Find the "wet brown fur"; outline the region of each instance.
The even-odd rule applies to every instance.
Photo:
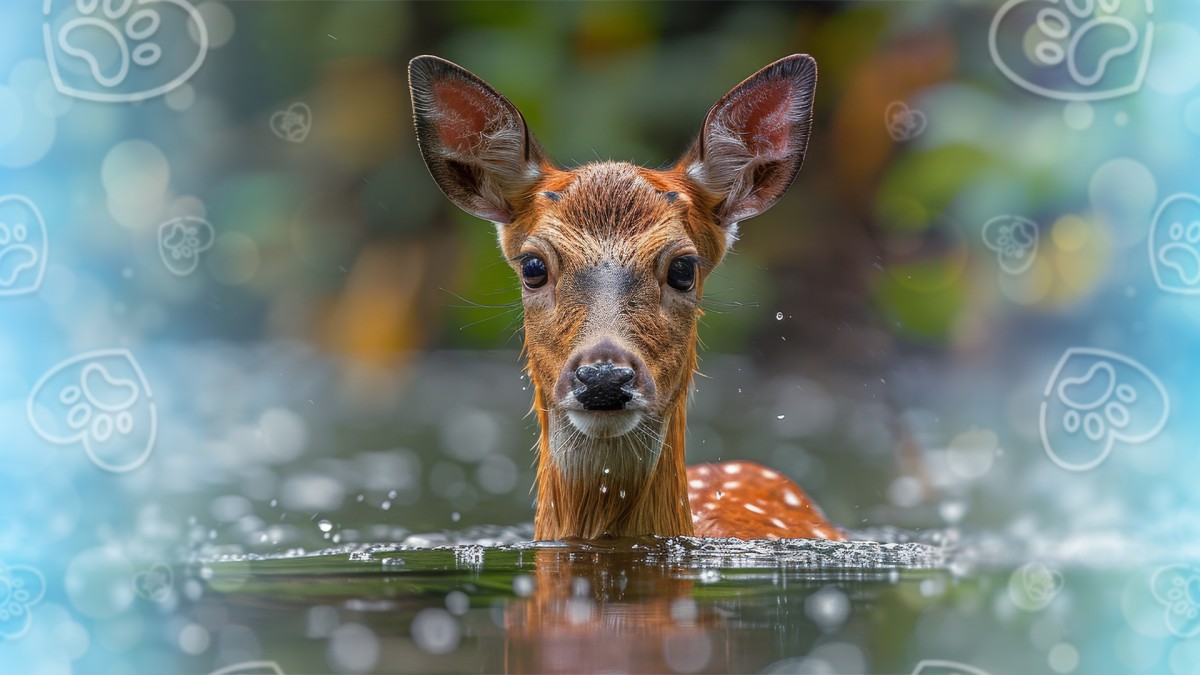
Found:
[[[569,172],[545,165],[545,179],[532,190],[529,205],[501,233],[501,247],[511,261],[523,253],[536,252],[546,260],[553,278],[564,278],[567,272],[607,258],[637,271],[638,286],[627,297],[620,313],[629,319],[627,336],[649,366],[664,406],[661,414],[666,430],[663,453],[647,481],[599,476],[588,477],[587,483],[567,482],[551,457],[547,396],[559,374],[557,364],[565,363],[577,345],[587,307],[567,289],[550,310],[528,305],[525,314],[525,348],[530,376],[535,388],[534,407],[543,431],[539,440],[538,501],[535,520],[538,538],[556,538],[564,533],[586,537],[635,535],[649,533],[694,534],[687,495],[684,453],[687,396],[696,364],[695,337],[699,306],[687,305],[660,310],[660,285],[670,261],[662,253],[694,249],[703,262],[697,282],[697,304],[706,273],[719,263],[725,254],[725,235],[711,215],[716,200],[676,170],[654,171],[623,163],[596,163]],[[540,195],[546,190],[559,193],[557,202]],[[664,195],[669,191],[679,195],[672,200]]]
[[[696,365],[696,332],[704,281],[725,255],[736,220],[761,212],[782,195],[798,170],[807,140],[815,66],[808,57],[790,57],[764,69],[730,92],[710,112],[700,139],[675,167],[657,172],[626,163],[600,162],[565,171],[546,159],[515,107],[475,75],[434,57],[417,57],[410,66],[418,139],[431,172],[449,198],[467,211],[496,222],[502,251],[519,277],[524,255],[536,255],[545,261],[553,285],[524,295],[525,354],[534,391],[534,407],[540,426],[535,527],[537,539],[655,534],[666,536],[694,534],[684,450],[687,399]],[[567,476],[553,458],[551,432],[553,392],[563,366],[590,339],[588,324],[596,310],[582,272],[607,263],[627,274],[617,307],[603,306],[601,310],[620,319],[604,329],[642,357],[657,389],[649,414],[661,422],[662,452],[647,474],[596,472]],[[670,261],[686,253],[700,259],[694,294],[665,290]],[[781,111],[771,107],[790,102],[788,86],[806,90],[808,99]],[[720,157],[703,162],[704,143],[723,149]],[[761,134],[740,136],[744,126]],[[768,146],[768,151],[750,152],[756,144]],[[786,77],[811,78],[789,85]],[[742,173],[728,175],[735,163]]]

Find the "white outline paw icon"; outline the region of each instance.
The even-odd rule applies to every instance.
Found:
[[[922,660],[917,666],[912,675],[989,675],[988,673],[976,667],[957,662],[945,660],[931,659],[929,660]]]
[[[1177,193],[1165,199],[1155,212],[1147,238],[1152,272],[1158,287],[1167,292],[1189,295],[1200,294],[1200,197],[1186,193]]]
[[[60,445],[82,444],[87,455],[99,468],[116,473],[132,471],[142,465],[151,455],[157,432],[157,407],[142,369],[127,349],[109,349],[89,352],[59,363],[39,379],[28,398],[27,414],[34,431],[45,440]]]
[[[997,254],[997,259],[1002,271],[1011,275],[1019,275],[1028,270],[1034,262],[1038,248],[1039,228],[1036,223],[1028,219],[1013,215],[1000,215],[988,220],[982,228],[982,239],[985,246]]]
[[[48,239],[45,223],[41,213],[33,202],[21,195],[12,194],[0,196],[0,297],[24,295],[35,292],[40,286],[45,272],[48,253]]]
[[[1200,568],[1183,565],[1168,565],[1157,570],[1151,580],[1151,589],[1155,599],[1166,607],[1165,620],[1167,628],[1173,635],[1183,638],[1190,638],[1200,634]]]
[[[989,30],[989,49],[994,63],[1009,80],[1031,93],[1062,101],[1090,101],[1112,99],[1139,91],[1145,76],[1153,42],[1152,0],[1009,0],[995,14]]]
[[[294,143],[301,143],[307,138],[312,124],[312,112],[308,105],[302,102],[295,102],[285,110],[280,110],[273,114],[270,120],[270,128],[276,136],[286,141]]]
[[[919,110],[912,109],[905,103],[901,101],[894,101],[888,105],[885,111],[885,125],[889,134],[894,141],[906,141],[917,137],[925,130],[927,119],[924,113]]]
[[[1040,409],[1039,428],[1045,451],[1054,463],[1066,470],[1082,471],[1094,468],[1107,458],[1118,440],[1126,444],[1138,444],[1150,440],[1162,430],[1170,414],[1170,401],[1161,381],[1145,367],[1129,358],[1110,351],[1090,348],[1070,348],[1060,358],[1047,383]]]
[[[211,224],[203,219],[191,216],[182,216],[165,222],[159,226],[159,251],[161,260],[169,271],[178,276],[185,276],[193,272],[198,266],[200,254],[211,248],[215,240],[215,231]]]
[[[1064,579],[1060,573],[1037,561],[1024,564],[1010,576],[1008,588],[1010,598],[1016,606],[1023,610],[1031,612],[1039,611],[1047,607],[1064,587]]]
[[[37,569],[22,565],[7,566],[0,560],[0,640],[21,638],[33,624],[30,608],[42,600],[45,590],[45,579]]]
[[[77,0],[57,3],[65,8],[52,14],[56,0],[44,0],[43,40],[52,77],[59,91],[69,96],[100,102],[127,102],[143,100],[165,94],[186,82],[202,65],[208,49],[208,34],[202,17],[193,6],[184,0]],[[189,23],[196,36],[195,40],[188,36]]]

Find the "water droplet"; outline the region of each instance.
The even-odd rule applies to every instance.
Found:
[[[609,474],[610,472],[610,468],[607,468],[607,467],[603,469],[603,473],[605,474]]]
[[[600,489],[600,492],[603,494],[607,493],[608,490],[607,487],[602,485]]]
[[[622,500],[626,497],[626,491],[624,490],[620,490],[619,492],[619,496]]]
[[[456,511],[451,514],[451,518],[453,522],[458,522],[461,518],[461,514]]]
[[[784,315],[781,311],[776,313],[775,317],[777,321],[779,321],[783,320],[784,316]]]
[[[383,501],[380,506],[381,510],[385,510],[385,511],[390,509],[391,503],[390,501]]]
[[[781,420],[785,419],[786,415],[784,414],[779,414],[778,416],[777,414],[777,419]]]
[[[319,529],[323,532],[329,533],[333,526],[332,522],[328,520],[321,520],[318,524]]]

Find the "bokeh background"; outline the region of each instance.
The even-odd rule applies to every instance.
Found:
[[[436,53],[476,72],[515,102],[552,157],[566,166],[607,158],[658,167],[685,150],[711,104],[755,69],[792,52],[812,53],[820,65],[814,134],[801,175],[785,200],[742,227],[742,239],[706,288],[701,371],[690,419],[689,461],[753,458],[792,475],[839,524],[1003,533],[1028,555],[1052,556],[1060,565],[1130,565],[1127,586],[1117,585],[1106,633],[1076,637],[1128,671],[1197,672],[1200,650],[1165,627],[1146,580],[1153,567],[1194,556],[1200,397],[1200,298],[1156,283],[1150,234],[1155,212],[1171,195],[1200,191],[1200,11],[1194,3],[1125,3],[1119,10],[1140,28],[1153,22],[1155,38],[1137,92],[1101,100],[1060,100],[1020,87],[998,67],[987,38],[1000,5],[986,2],[629,3],[198,2],[204,35],[176,5],[161,1],[161,19],[127,23],[136,9],[109,2],[8,3],[0,7],[0,194],[28,198],[45,221],[44,273],[30,292],[0,296],[0,562],[0,583],[37,570],[46,586],[23,631],[19,615],[0,628],[0,671],[138,673],[183,659],[215,668],[261,655],[245,628],[183,619],[179,610],[205,593],[184,562],[197,551],[276,553],[531,519],[535,426],[521,369],[519,285],[499,255],[492,226],[459,212],[437,191],[416,150],[404,68],[415,54]],[[1054,365],[1073,346],[1129,356],[1160,380],[1172,406],[1164,428],[1144,443],[1122,443],[1094,470],[1064,471],[1043,450],[1037,414]],[[74,356],[127,348],[153,390],[157,428],[150,456],[127,473],[106,472],[75,443],[53,444],[31,423],[27,405],[40,377]],[[70,16],[101,16],[136,43],[157,40],[164,55],[153,68],[199,68],[163,95],[104,102],[62,90],[87,76],[86,62],[50,59]],[[1026,218],[1034,226],[1029,266],[1014,274],[983,227],[997,216]],[[182,216],[205,220],[185,274],[171,268],[160,226]],[[32,271],[0,242],[0,281],[15,289]],[[1028,59],[1040,53],[1035,33],[1001,25],[1000,40]],[[160,563],[176,571],[164,597],[146,598],[147,575]],[[118,63],[98,32],[70,44],[95,46],[103,73]],[[161,73],[133,69],[121,85],[133,91]],[[1200,212],[1177,201],[1184,230]],[[1183,280],[1200,281],[1184,253]]]

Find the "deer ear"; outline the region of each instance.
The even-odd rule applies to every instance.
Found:
[[[718,196],[717,216],[721,226],[730,226],[761,213],[774,204],[789,188],[801,166],[810,134],[817,72],[815,60],[811,56],[796,54],[772,63],[745,80],[719,100],[708,113],[699,138],[677,166],[703,187]]]
[[[501,224],[512,222],[520,199],[530,191],[540,176],[543,155],[516,107],[483,80],[457,65],[435,56],[418,56],[409,63],[409,78],[418,144],[427,167],[440,188],[451,201],[470,214]]]

